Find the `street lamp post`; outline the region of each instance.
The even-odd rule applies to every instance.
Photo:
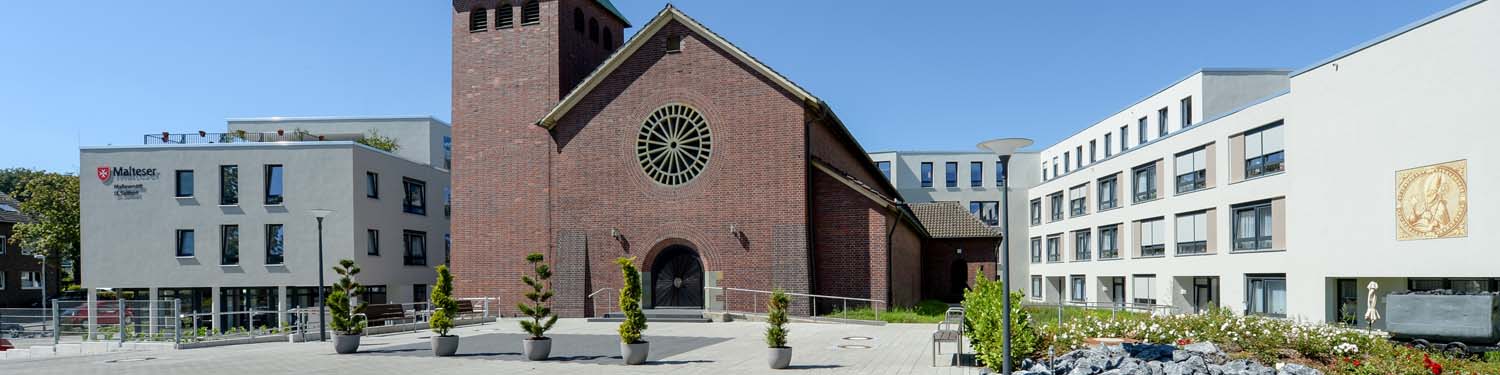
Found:
[[[317,302],[319,309],[319,324],[320,330],[319,341],[326,341],[327,337],[326,322],[326,305],[324,293],[325,284],[324,271],[323,225],[324,218],[333,212],[332,210],[320,209],[311,210],[317,221],[318,241],[318,279]]]
[[[1001,240],[999,264],[1004,295],[1002,316],[1003,354],[1002,375],[1009,375],[1012,371],[1011,346],[1012,336],[1011,329],[1012,323],[1011,312],[1009,255],[1010,229],[1008,221],[1008,193],[1010,189],[1009,170],[1008,163],[1011,157],[1018,149],[1029,146],[1034,142],[1030,139],[1020,138],[1002,138],[982,142],[977,146],[981,149],[988,150],[997,154],[1000,160],[1001,171],[996,171],[1004,174],[1002,178],[1002,230],[1004,234]]]

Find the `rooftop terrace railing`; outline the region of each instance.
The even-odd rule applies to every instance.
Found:
[[[158,144],[202,144],[235,143],[280,142],[299,141],[322,141],[328,138],[324,135],[314,134],[304,131],[287,131],[268,133],[245,132],[212,133],[200,131],[196,133],[170,133],[166,132],[155,134],[143,134],[143,144],[151,145]]]

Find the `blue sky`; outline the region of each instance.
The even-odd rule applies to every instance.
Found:
[[[1456,0],[1196,1],[799,1],[679,0],[679,8],[831,104],[867,150],[971,150],[979,140],[1010,136],[1030,137],[1045,147],[1202,67],[1303,67],[1460,2]],[[450,10],[448,1],[372,0],[300,0],[220,1],[141,0],[62,3],[49,1],[5,2],[0,10],[0,165],[77,172],[79,146],[139,144],[144,133],[223,131],[225,118],[273,116],[426,115],[450,119]],[[665,5],[664,1],[614,0],[631,21],[640,26]]]

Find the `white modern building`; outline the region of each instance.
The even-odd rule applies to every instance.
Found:
[[[81,148],[82,285],[89,290],[110,289],[127,299],[182,299],[184,313],[276,311],[315,306],[319,272],[319,218],[321,214],[323,282],[330,286],[338,277],[330,268],[341,259],[354,259],[364,271],[356,278],[369,289],[361,298],[370,303],[424,302],[436,275],[432,268],[447,261],[449,229],[448,209],[450,125],[428,117],[362,117],[354,118],[279,118],[230,120],[225,133],[147,134],[143,145],[87,147]],[[218,319],[201,316],[202,324],[220,328],[249,324],[247,315],[218,315]],[[391,153],[355,141],[372,133],[394,140],[398,148]],[[290,318],[283,314],[257,315],[255,325],[273,326]]]
[[[1500,2],[1470,1],[1300,70],[1248,69],[1203,69],[1044,149],[1035,168],[1044,180],[1028,190],[1028,216],[1013,225],[1029,225],[1030,236],[1013,238],[1013,247],[1026,250],[1027,292],[1034,300],[1168,305],[1186,313],[1221,306],[1242,312],[1308,320],[1364,324],[1368,287],[1375,283],[1377,297],[1396,291],[1446,288],[1464,291],[1500,291],[1500,257],[1492,256],[1500,237],[1488,230],[1500,217],[1500,205],[1477,193],[1500,188],[1500,152],[1492,145],[1500,135],[1500,68]]]

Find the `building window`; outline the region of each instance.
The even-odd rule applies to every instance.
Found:
[[[403,265],[414,265],[423,266],[427,265],[425,232],[413,231],[404,231],[403,236],[404,249],[403,260]]]
[[[359,302],[371,304],[386,304],[388,301],[388,288],[384,285],[368,285],[364,286],[364,293],[361,294],[359,298]]]
[[[7,279],[6,274],[4,271],[0,271],[0,291],[7,289],[6,284]]]
[[[891,180],[891,162],[887,161],[880,161],[876,163],[877,168],[883,176],[889,181]]]
[[[1185,128],[1193,124],[1192,105],[1192,97],[1186,97],[1180,101],[1180,111],[1181,127]]]
[[[40,272],[36,271],[22,271],[20,274],[21,289],[26,290],[33,290],[42,289],[42,277]]]
[[[1075,251],[1074,261],[1089,261],[1092,257],[1092,249],[1090,246],[1090,239],[1091,235],[1090,231],[1085,229],[1086,230],[1074,231]]]
[[[1042,297],[1042,289],[1043,281],[1042,276],[1037,275],[1033,275],[1031,278],[1031,285],[1030,296],[1034,299],[1040,300]]]
[[[0,255],[1,255],[5,254],[7,247],[7,237],[5,236],[0,236]],[[178,249],[181,249],[181,246],[179,245]]]
[[[1033,226],[1040,225],[1042,220],[1042,203],[1040,198],[1030,200],[1030,224]]]
[[[1264,250],[1271,249],[1273,232],[1272,221],[1273,214],[1271,201],[1263,202],[1240,206],[1234,208],[1233,230],[1234,250]]]
[[[970,162],[970,183],[971,187],[982,187],[983,162]]]
[[[930,162],[924,162],[920,164],[921,174],[921,187],[933,187],[933,164]]]
[[[1163,107],[1158,110],[1158,137],[1164,137],[1168,132],[1168,125],[1167,121],[1168,109],[1167,107]]]
[[[265,204],[270,205],[282,205],[284,200],[283,178],[284,174],[282,165],[267,165],[265,168]]]
[[[442,138],[443,156],[443,168],[451,170],[452,168],[452,138],[449,136],[445,136]]]
[[[1207,185],[1206,176],[1207,160],[1206,162],[1207,151],[1206,147],[1200,147],[1196,149],[1176,155],[1174,163],[1176,179],[1176,192],[1179,194],[1193,191],[1205,188]]]
[[[428,292],[427,285],[423,284],[413,284],[413,292],[412,301],[415,303],[424,303],[428,302]]]
[[[538,2],[535,0],[528,0],[522,7],[522,24],[525,25],[540,23],[540,11]]]
[[[1120,137],[1119,139],[1120,149],[1122,152],[1129,149],[1128,144],[1129,135],[1128,125],[1122,125],[1120,128]]]
[[[1091,164],[1097,162],[1097,141],[1093,140],[1089,140],[1089,163]]]
[[[452,203],[451,187],[444,187],[444,213],[445,217],[451,217],[451,212],[452,208],[451,201]]]
[[[1133,176],[1134,180],[1133,189],[1133,201],[1137,203],[1156,199],[1157,195],[1156,178],[1156,163],[1146,164],[1133,169]]]
[[[223,225],[221,228],[221,241],[220,245],[221,255],[221,265],[235,265],[239,264],[239,247],[240,243],[239,228],[237,225]]]
[[[1147,141],[1147,117],[1142,117],[1138,119],[1137,134],[1138,132],[1138,145],[1145,144]]]
[[[194,180],[193,182],[194,171],[190,170],[177,170],[175,173],[175,197],[192,197],[194,194]]]
[[[595,43],[599,43],[599,25],[597,19],[593,18],[590,18],[588,24],[588,36],[590,41]]]
[[[176,230],[176,257],[193,257],[195,253],[195,235],[193,230]],[[2,236],[0,239],[4,239]]]
[[[1059,248],[1061,239],[1059,235],[1048,236],[1046,240],[1047,260],[1048,263],[1060,262],[1060,250]]]
[[[496,15],[495,27],[498,29],[512,28],[514,19],[512,7],[508,4],[502,3],[495,9]]]
[[[954,188],[958,186],[958,162],[945,162],[945,186],[947,187]]]
[[[378,256],[380,255],[380,240],[379,231],[375,229],[367,229],[367,255]]]
[[[573,12],[574,29],[576,33],[583,34],[585,31],[585,18],[584,14],[580,8],[575,8]]]
[[[425,182],[409,178],[403,178],[404,195],[403,204],[403,212],[424,215],[426,214],[425,207],[426,198],[425,195]]]
[[[1084,275],[1073,275],[1069,277],[1071,282],[1070,291],[1070,300],[1077,302],[1083,302],[1086,298],[1086,280]]]
[[[1112,259],[1119,258],[1119,225],[1112,225],[1099,228],[1099,259]]]
[[[1076,146],[1075,153],[1075,159],[1076,169],[1082,169],[1084,156],[1083,153],[1083,146]]]
[[[451,259],[452,238],[451,234],[444,234],[444,264],[449,264]]]
[[[469,32],[482,32],[488,30],[488,11],[484,8],[477,8],[472,10],[471,9],[469,20]]]
[[[1281,317],[1286,317],[1286,283],[1284,275],[1267,275],[1263,276],[1247,276],[1247,299],[1249,303],[1247,314]]]
[[[1178,215],[1176,219],[1176,251],[1178,255],[1207,253],[1208,225],[1208,211]]]
[[[1087,202],[1087,183],[1073,187],[1069,190],[1070,206],[1070,213],[1071,217],[1077,217],[1085,215],[1087,212],[1086,206]]]
[[[1144,220],[1139,222],[1140,230],[1140,235],[1139,244],[1142,257],[1155,257],[1165,255],[1164,247],[1165,227],[1163,218],[1156,218],[1154,219]]]
[[[997,161],[995,164],[995,179],[996,187],[1004,187],[1006,184],[1006,179],[1005,177],[1008,172],[1003,162]]]
[[[1117,198],[1118,194],[1117,187],[1117,174],[1103,178],[1098,181],[1098,210],[1101,211],[1116,208],[1118,199]]]
[[[1071,152],[1065,151],[1062,158],[1063,164],[1064,162],[1063,173],[1067,173],[1071,172],[1072,166],[1072,156]]]
[[[1113,133],[1106,133],[1104,136],[1104,142],[1103,140],[1104,148],[1104,157],[1107,158],[1111,157],[1113,154],[1113,145],[1112,141]]]
[[[994,226],[999,225],[999,202],[995,201],[974,201],[970,203],[970,212],[988,225]]]
[[[238,205],[238,168],[234,165],[224,165],[220,167],[220,181],[221,185],[220,194],[220,205]]]
[[[285,248],[284,237],[284,227],[280,224],[268,224],[266,228],[265,264],[270,265],[279,265],[284,264],[284,254]]]
[[[366,177],[366,195],[370,198],[379,198],[379,175],[374,172],[367,172]]]
[[[1156,291],[1155,275],[1135,275],[1132,277],[1133,285],[1133,301],[1138,304],[1154,305],[1157,302],[1152,291]]]
[[[1052,168],[1051,173],[1053,178],[1056,178],[1059,174],[1059,165],[1058,167],[1059,162],[1057,157],[1053,157],[1052,164]]]
[[[1251,178],[1283,171],[1284,167],[1284,150],[1282,125],[1278,123],[1273,126],[1248,133],[1244,136],[1245,148],[1245,170],[1246,178]]]
[[[672,53],[680,52],[682,48],[682,35],[668,35],[665,39],[666,46],[665,47],[665,52]]]
[[[1049,197],[1049,201],[1051,210],[1051,215],[1050,222],[1055,222],[1063,219],[1063,192],[1056,192]]]
[[[610,28],[604,27],[602,30],[602,37],[603,41],[606,51],[612,51],[615,47],[614,41],[613,34]]]
[[[1043,161],[1041,170],[1042,180],[1046,181],[1050,179],[1048,171],[1048,162],[1044,161]]]
[[[1042,241],[1040,237],[1032,237],[1030,240],[1030,245],[1029,249],[1032,263],[1041,263],[1042,259]]]

